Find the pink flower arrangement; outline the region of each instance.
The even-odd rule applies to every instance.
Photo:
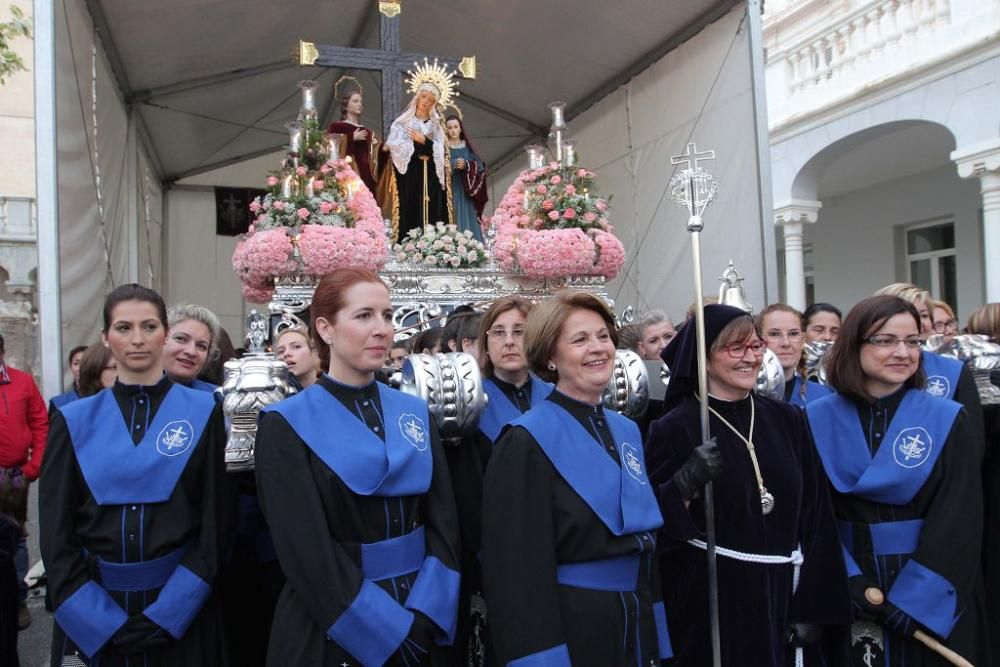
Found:
[[[303,270],[307,275],[322,276],[338,268],[353,266],[363,267],[375,271],[380,270],[384,264],[387,250],[385,242],[381,235],[374,239],[366,230],[338,228],[318,225],[303,225],[298,240],[299,251],[303,260]]]
[[[625,251],[623,245],[619,239],[611,233],[603,231],[595,231],[593,237],[597,250],[596,272],[611,280],[616,276],[624,264],[625,260]]]

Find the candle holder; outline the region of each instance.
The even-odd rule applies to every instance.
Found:
[[[311,80],[304,80],[297,83],[302,93],[302,105],[298,116],[299,120],[316,119],[318,115],[315,96],[317,89],[319,85],[317,81]]]
[[[295,160],[297,165],[297,160],[300,155],[304,131],[304,124],[299,121],[292,121],[284,124],[289,133],[289,139],[288,154]]]
[[[575,149],[575,142],[569,141],[564,141],[562,145],[563,157],[563,164],[568,167],[575,166],[577,162],[577,157]]]
[[[530,144],[525,149],[529,162],[529,169],[537,169],[543,167],[545,163],[545,147],[538,144]]]

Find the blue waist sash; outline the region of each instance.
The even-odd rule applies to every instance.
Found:
[[[871,536],[873,554],[877,556],[894,555],[909,555],[916,551],[924,522],[922,519],[876,523],[867,526]],[[854,555],[854,540],[853,523],[844,521],[838,521],[838,528],[842,541],[848,550]]]
[[[163,587],[179,565],[191,545],[185,545],[159,558],[147,561],[126,563],[113,563],[97,558],[97,568],[101,582],[101,587],[108,591],[127,592],[147,591]]]
[[[636,590],[641,558],[637,555],[631,555],[579,563],[562,564],[557,567],[557,581],[563,585],[594,590],[615,592]]]
[[[409,534],[373,543],[361,544],[361,568],[365,579],[372,581],[379,581],[411,573],[421,569],[425,556],[425,531],[423,525]]]

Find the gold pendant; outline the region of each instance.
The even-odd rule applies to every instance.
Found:
[[[768,515],[773,511],[775,503],[774,497],[763,485],[760,488],[762,512],[764,515]]]

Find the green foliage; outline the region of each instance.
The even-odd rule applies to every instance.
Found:
[[[19,71],[28,71],[23,61],[11,47],[11,42],[19,37],[31,38],[31,20],[25,18],[21,9],[16,6],[10,6],[11,19],[5,22],[0,22],[0,85],[5,84],[7,77]]]

